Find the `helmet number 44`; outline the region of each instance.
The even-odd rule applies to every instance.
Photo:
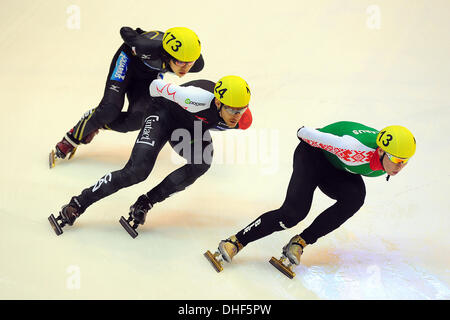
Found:
[[[170,32],[167,32],[164,36],[163,41],[165,41],[168,37],[170,34],[170,39],[167,40],[166,43],[167,44],[172,41],[175,40],[175,45],[172,45],[171,48],[173,51],[177,52],[182,45],[183,44],[179,41],[175,39],[177,38]]]
[[[387,147],[389,144],[391,140],[392,142],[393,136],[391,134],[387,134],[385,138],[387,138],[382,141],[382,144]],[[380,142],[383,136],[386,132],[387,131],[382,131],[380,134],[379,140]]]

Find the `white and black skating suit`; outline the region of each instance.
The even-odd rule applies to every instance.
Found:
[[[162,78],[162,74],[171,70],[168,64],[169,57],[162,47],[162,38],[164,33],[160,31],[153,31],[145,32],[139,28],[135,30],[128,27],[122,27],[120,32],[124,42],[113,57],[107,78],[103,97],[98,106],[86,112],[82,118],[68,133],[69,138],[79,144],[86,136],[100,128],[109,129],[120,132],[136,131],[141,128],[142,120],[151,101],[148,91],[151,81],[158,78]],[[200,72],[204,66],[204,61],[201,55],[192,67],[189,72]],[[121,112],[126,94],[129,103],[127,111]]]
[[[121,189],[143,181],[147,178],[152,170],[158,155],[164,145],[169,142],[175,151],[187,160],[186,164],[170,174],[158,185],[146,194],[152,205],[165,199],[171,195],[184,189],[190,185],[210,168],[213,154],[213,145],[209,130],[225,130],[230,129],[220,116],[213,95],[214,82],[206,80],[193,81],[180,86],[168,84],[162,80],[155,80],[151,86],[151,93],[154,98],[137,138],[129,160],[123,169],[106,174],[94,185],[82,191],[80,195],[75,197],[80,205],[80,211],[84,212],[89,205]],[[249,107],[242,116],[235,129],[246,129],[252,124],[252,116]]]

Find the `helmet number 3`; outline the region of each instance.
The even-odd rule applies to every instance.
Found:
[[[176,52],[177,52],[182,45],[183,44],[179,41],[175,39],[177,38],[170,32],[167,32],[164,36],[163,41],[165,41],[168,37],[170,34],[170,39],[167,40],[166,43],[167,44],[172,41],[175,40],[175,42],[171,47],[172,50]]]
[[[391,140],[392,142],[393,136],[391,134],[387,134],[384,140],[381,140],[384,135],[386,132],[387,131],[382,131],[380,134],[380,136],[378,140],[382,142],[382,143],[386,148],[389,144]]]
[[[221,100],[222,98],[223,100],[223,97],[225,93],[227,90],[226,88],[220,89],[220,88],[222,85],[223,84],[222,81],[219,81],[216,86],[215,88],[215,92],[219,94]]]

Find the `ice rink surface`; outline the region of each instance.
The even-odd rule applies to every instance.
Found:
[[[172,1],[15,1],[0,2],[1,115],[0,299],[248,299],[450,299],[449,212],[450,44],[448,40],[450,3],[446,0],[388,1],[345,0],[341,1]],[[47,159],[50,150],[87,110],[99,105],[110,61],[121,42],[119,28],[124,26],[164,30],[175,25],[193,28],[201,39],[206,65],[203,72],[180,79],[168,74],[165,78],[177,84],[196,79],[218,80],[223,75],[238,74],[247,80],[252,90],[251,110],[255,121],[248,131],[213,133],[215,156],[211,169],[188,189],[153,207],[137,239],[132,239],[117,222],[135,200],[181,164],[167,145],[160,154],[153,172],[145,182],[120,191],[92,205],[73,227],[66,227],[62,236],[56,237],[46,218],[107,173],[124,167],[138,132],[127,133],[101,132],[89,145],[79,147],[75,158],[49,170]],[[267,263],[272,256],[279,257],[283,245],[333,202],[317,190],[310,215],[294,228],[274,234],[250,244],[218,275],[201,254],[216,248],[220,240],[234,234],[263,213],[281,206],[291,173],[293,152],[298,142],[296,131],[301,126],[319,127],[341,120],[360,122],[378,129],[395,123],[408,127],[417,138],[417,153],[402,173],[386,182],[384,178],[366,178],[367,198],[361,210],[340,228],[306,249],[292,281]]]

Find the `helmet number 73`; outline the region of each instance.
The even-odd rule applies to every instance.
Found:
[[[173,46],[171,47],[173,51],[177,52],[182,45],[182,43],[181,42],[177,40],[176,39],[176,38],[171,32],[167,32],[164,36],[163,40],[164,42],[169,35],[170,35],[170,39],[166,41],[166,44],[170,44],[168,43],[174,40],[176,40],[176,42],[175,41],[175,46],[171,45]]]

